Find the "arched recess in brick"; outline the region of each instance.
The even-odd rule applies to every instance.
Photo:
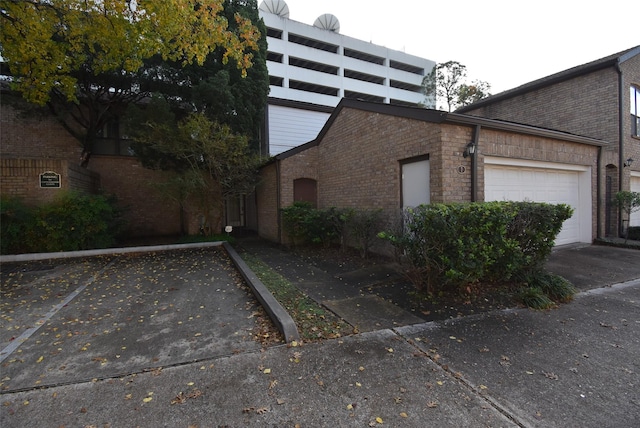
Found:
[[[317,207],[317,181],[313,179],[309,178],[300,178],[294,180],[293,186],[294,190],[294,201],[303,201],[311,203],[314,208]]]

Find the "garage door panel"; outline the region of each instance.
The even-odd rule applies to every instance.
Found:
[[[631,179],[630,186],[630,190],[634,192],[640,192],[640,176],[632,176]],[[633,213],[632,214],[630,220],[630,225],[633,226],[640,226],[640,211],[637,212]]]
[[[590,210],[591,200],[586,205],[580,200],[582,192],[580,190],[581,182],[580,174],[586,174],[582,171],[578,171],[555,169],[535,168],[489,164],[485,166],[485,201],[501,201],[505,200],[543,202],[554,204],[564,203],[570,205],[574,210],[573,216],[564,223],[561,231],[556,240],[556,245],[560,245],[588,240],[584,236],[579,210]]]

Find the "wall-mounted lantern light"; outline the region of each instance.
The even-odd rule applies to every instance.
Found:
[[[471,143],[468,143],[463,153],[463,157],[466,158],[475,154],[476,148],[476,147],[473,142],[469,142]]]
[[[629,157],[623,165],[625,167],[631,167],[631,166],[634,161],[634,159],[630,158]]]

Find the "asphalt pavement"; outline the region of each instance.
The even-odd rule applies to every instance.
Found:
[[[46,259],[16,263],[3,260],[0,329],[0,427],[365,427],[369,426],[414,427],[639,427],[640,404],[640,250],[586,246],[559,249],[551,256],[549,269],[579,278],[581,291],[573,302],[549,311],[510,309],[434,322],[398,319],[388,324],[384,316],[367,332],[319,343],[261,344],[258,340],[265,315],[230,256],[222,247],[191,248],[169,246],[151,252],[147,249],[71,259]],[[312,288],[325,281],[332,301],[342,300],[336,278],[322,277],[322,269],[298,267],[300,275],[313,275]],[[380,270],[344,276],[355,285],[363,276],[379,280]]]

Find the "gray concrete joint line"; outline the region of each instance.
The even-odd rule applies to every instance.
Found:
[[[151,246],[125,247],[74,251],[43,253],[29,253],[13,255],[0,255],[0,263],[34,261],[39,261],[43,260],[91,257],[107,255],[116,255],[136,253],[145,253],[159,251],[170,251],[174,250],[213,247],[221,246],[223,244],[220,240],[215,242],[209,242],[185,244],[174,244]]]
[[[148,367],[143,369],[126,373],[122,373],[106,376],[78,379],[69,381],[14,389],[4,391],[0,391],[0,396],[26,392],[52,389],[66,386],[93,383],[114,380],[123,379],[129,376],[134,376],[147,374],[159,369],[168,369],[214,361],[226,358],[230,358],[241,354],[235,353],[229,353],[210,357],[175,363],[163,366]],[[263,348],[255,350],[249,350],[241,353],[242,355],[249,354],[257,354],[262,352]],[[286,344],[272,346],[273,348],[286,347]]]
[[[433,358],[426,352],[416,345],[413,340],[402,335],[396,328],[392,328],[391,331],[400,338],[430,360],[456,382],[472,392],[476,397],[489,404],[494,409],[519,427],[524,428],[529,428],[529,425],[522,421],[489,395],[481,392],[480,388],[476,387],[472,382],[467,379],[461,374],[457,376],[449,369],[448,365],[444,365],[440,363]]]
[[[83,284],[70,293],[61,301],[58,304],[54,305],[52,309],[34,323],[34,327],[31,327],[24,332],[10,344],[0,351],[0,364],[15,351],[44,325],[48,321],[64,307],[79,295],[100,276],[115,263],[118,258],[116,257],[90,278]]]
[[[575,298],[586,297],[586,296],[604,294],[608,292],[616,291],[640,285],[640,278],[636,279],[623,282],[613,284],[580,292],[575,295]]]

